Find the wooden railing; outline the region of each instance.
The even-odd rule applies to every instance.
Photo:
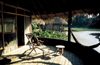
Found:
[[[44,45],[56,46],[57,45],[65,45],[65,47],[68,43],[68,41],[59,39],[47,38],[43,38],[39,37],[37,38],[44,41]]]

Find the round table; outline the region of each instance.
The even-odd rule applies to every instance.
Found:
[[[56,45],[57,50],[57,54],[59,51],[62,55],[64,52],[64,50],[65,46],[63,45]],[[60,47],[62,50],[59,50]]]

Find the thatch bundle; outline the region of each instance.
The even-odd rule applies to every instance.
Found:
[[[40,25],[45,25],[45,22],[41,19],[36,19],[32,20],[32,22],[37,24]]]

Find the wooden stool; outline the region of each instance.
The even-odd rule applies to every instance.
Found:
[[[64,52],[64,50],[65,46],[61,45],[56,45],[57,51],[56,55],[59,51],[62,55]],[[59,50],[60,47],[62,50]]]
[[[47,54],[50,56],[50,48],[46,49],[42,49],[43,53],[43,59],[46,53]]]

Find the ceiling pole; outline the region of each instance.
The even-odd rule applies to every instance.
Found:
[[[55,5],[55,6],[59,7],[57,5],[54,1],[55,0],[51,0]],[[55,15],[57,17],[59,17],[56,12]],[[55,9],[56,9],[56,8],[55,7]]]
[[[30,12],[32,13],[36,16],[34,17],[37,18],[36,13],[35,15],[34,11]],[[33,5],[35,7],[36,11],[37,9],[32,0],[31,0]]]
[[[36,14],[32,11],[32,12],[35,16],[35,18],[37,18]]]
[[[44,0],[47,5],[48,5],[51,10],[53,10],[48,3],[46,0]],[[53,12],[55,11],[52,11],[51,14],[54,14],[57,18],[57,15]],[[51,18],[50,17],[50,19],[51,19]]]
[[[67,15],[59,5],[57,5],[55,1],[53,0],[52,0],[54,3],[54,5],[55,3],[57,7],[62,11],[65,16],[67,16]]]
[[[37,12],[41,18],[42,18],[42,17],[36,6],[32,0],[31,0],[33,5],[37,11]]]
[[[44,12],[48,17],[49,19],[49,16],[44,9],[39,0],[37,0],[39,4]]]
[[[71,40],[71,31],[72,19],[72,12],[71,7],[69,7],[68,12],[69,13],[68,16],[69,20],[68,25],[68,41],[70,44]]]
[[[37,11],[41,19],[42,18],[43,18],[39,11]]]
[[[68,2],[67,4],[65,0],[63,0],[65,6],[67,7],[68,5],[67,6]],[[68,15],[64,12],[64,13],[66,16]]]

